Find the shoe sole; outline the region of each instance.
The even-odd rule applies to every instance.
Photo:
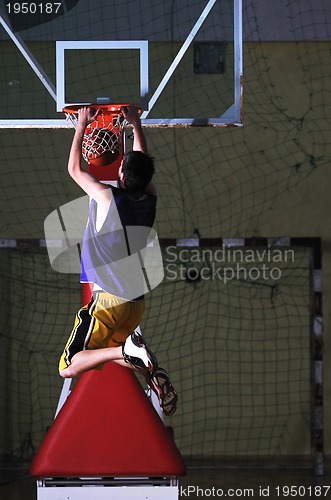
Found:
[[[169,377],[163,369],[155,370],[150,379],[151,384],[147,381],[158,397],[160,406],[163,412],[166,416],[170,416],[174,414],[177,408],[178,396],[169,378]],[[169,396],[172,398],[169,400]]]

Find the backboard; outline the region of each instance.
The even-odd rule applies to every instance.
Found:
[[[242,10],[242,0],[179,0],[171,4],[165,1],[138,0],[133,4],[127,0],[118,0],[99,7],[86,0],[59,2],[58,16],[54,9],[53,16],[36,24],[32,11],[27,13],[25,25],[20,11],[20,21],[15,23],[15,13],[8,12],[9,4],[2,6],[0,11],[3,78],[5,104],[0,114],[0,127],[68,127],[61,111],[65,105],[96,102],[97,98],[106,97],[112,102],[134,102],[142,108],[142,125],[153,127],[226,126],[239,126],[243,123]]]

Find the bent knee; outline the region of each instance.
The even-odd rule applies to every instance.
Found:
[[[64,369],[60,370],[59,369],[59,374],[62,378],[66,379],[67,378],[73,378],[71,367],[70,366]]]

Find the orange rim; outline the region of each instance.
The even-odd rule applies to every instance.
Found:
[[[116,115],[120,113],[121,113],[121,107],[125,106],[129,106],[129,104],[77,104],[73,105],[67,106],[62,109],[63,113],[70,114],[77,114],[79,109],[83,107],[88,107],[96,109],[100,109],[102,110],[102,114],[109,115]]]

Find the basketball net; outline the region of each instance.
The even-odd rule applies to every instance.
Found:
[[[116,158],[120,151],[124,128],[127,123],[122,114],[123,113],[111,114],[101,112],[95,121],[91,122],[86,128],[84,134],[82,146],[82,157],[88,162],[96,159],[109,152]],[[78,120],[78,115],[75,113],[66,113],[65,114],[67,120],[71,122],[76,129]]]

